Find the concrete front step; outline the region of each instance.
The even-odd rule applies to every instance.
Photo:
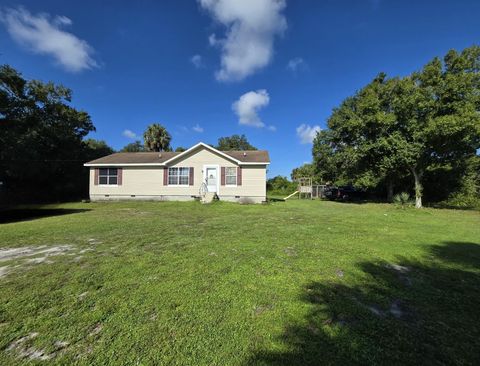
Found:
[[[206,192],[204,196],[201,201],[203,203],[211,203],[213,200],[216,194],[215,192]]]

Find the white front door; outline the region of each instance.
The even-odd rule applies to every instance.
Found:
[[[205,172],[205,179],[207,186],[208,193],[209,192],[217,192],[218,176],[218,171],[217,167],[206,167]]]

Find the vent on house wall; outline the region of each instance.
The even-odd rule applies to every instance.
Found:
[[[131,197],[137,197],[135,195],[131,195]]]
[[[110,197],[110,195],[105,195],[105,197]]]

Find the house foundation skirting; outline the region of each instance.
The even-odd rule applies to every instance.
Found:
[[[192,200],[199,199],[199,196],[185,195],[130,195],[108,194],[90,194],[90,201],[108,201],[133,200],[156,201],[188,201]],[[219,195],[219,199],[223,201],[235,202],[242,203],[261,203],[266,201],[266,197],[262,196],[235,196]]]

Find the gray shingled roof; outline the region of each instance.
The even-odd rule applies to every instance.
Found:
[[[86,164],[160,164],[182,153],[179,152],[118,152],[89,162]],[[222,152],[241,162],[248,163],[269,163],[270,161],[268,151],[262,150],[250,150],[248,151],[224,151]]]

